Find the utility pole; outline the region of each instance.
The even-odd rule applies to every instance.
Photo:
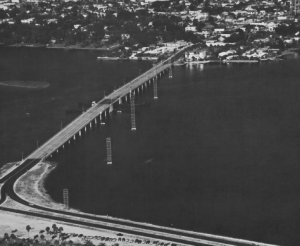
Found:
[[[154,77],[153,87],[154,93],[154,99],[158,99],[157,84],[157,79],[158,78]]]
[[[131,102],[131,130],[136,130],[135,112],[135,97],[134,93],[131,92],[130,96]]]
[[[109,137],[106,138],[107,154],[107,164],[112,164],[112,157],[111,142],[111,138]]]
[[[69,196],[68,189],[63,189],[63,201],[66,209],[69,209]]]

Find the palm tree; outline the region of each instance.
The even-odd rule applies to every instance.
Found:
[[[28,239],[29,237],[29,233],[32,228],[28,225],[27,224],[26,229],[28,232]]]
[[[84,245],[87,246],[94,246],[94,245],[91,240],[85,240],[85,241]]]
[[[12,233],[10,236],[10,237],[13,241],[14,245],[16,242],[17,237]]]
[[[40,238],[43,242],[45,240],[45,236],[42,234],[41,233]]]
[[[54,242],[54,244],[58,246],[59,244],[59,240],[56,239]]]
[[[8,233],[4,233],[4,237],[5,241],[7,239],[9,239],[9,237]]]
[[[57,232],[57,228],[58,229],[55,223],[54,225],[53,223],[52,227],[53,231],[56,232]]]

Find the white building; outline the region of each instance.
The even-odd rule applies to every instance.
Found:
[[[196,26],[189,26],[185,27],[185,32],[196,32],[197,31]]]
[[[185,52],[185,59],[188,61],[203,60],[206,56],[206,51],[204,50],[200,50],[202,51]]]

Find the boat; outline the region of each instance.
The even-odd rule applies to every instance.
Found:
[[[106,57],[108,56],[104,57],[100,56],[96,58],[99,60],[118,60],[121,58],[117,57]]]
[[[182,66],[186,64],[186,61],[182,59],[180,60],[179,60],[173,63],[174,66]]]
[[[192,61],[186,63],[188,64],[203,64],[210,63],[210,61],[208,60],[205,60],[201,61]]]
[[[267,58],[260,58],[260,61],[269,61],[269,59]]]

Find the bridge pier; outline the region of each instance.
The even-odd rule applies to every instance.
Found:
[[[109,112],[110,114],[113,110],[113,104],[111,104],[109,108]]]
[[[73,136],[74,140],[76,139],[76,135]]]
[[[100,121],[102,120],[102,113],[101,111],[99,115]]]
[[[122,98],[120,96],[119,100],[119,104],[122,104]]]
[[[170,66],[169,71],[169,78],[172,78],[172,68]]]
[[[79,131],[79,136],[81,136],[81,131]]]
[[[157,81],[155,78],[153,85],[154,95],[154,99],[158,99],[157,86]]]
[[[86,129],[86,125],[85,127],[85,131],[88,131]]]
[[[90,126],[92,129],[92,122],[90,122]]]
[[[97,118],[95,118],[95,124],[97,124]]]

